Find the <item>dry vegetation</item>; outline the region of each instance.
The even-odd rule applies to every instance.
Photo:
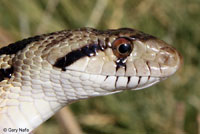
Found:
[[[89,26],[101,29],[124,27],[129,27],[137,29],[156,36],[170,43],[180,51],[184,58],[184,66],[178,73],[169,79],[157,85],[145,90],[133,91],[128,91],[118,94],[104,97],[100,97],[82,101],[69,105],[82,129],[83,133],[88,134],[196,134],[200,133],[200,43],[200,0],[0,0],[0,44],[5,45],[15,40],[19,40],[23,38],[37,34],[55,31],[63,29],[68,29]],[[59,134],[63,133],[63,126],[58,124],[56,119],[53,117],[36,130],[36,134]]]

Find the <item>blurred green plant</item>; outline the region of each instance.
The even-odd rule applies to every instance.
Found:
[[[181,70],[172,77],[165,81],[157,85],[145,90],[133,91],[128,91],[118,94],[109,96],[94,98],[75,103],[70,106],[75,114],[84,132],[88,134],[177,134],[195,134],[200,133],[200,69],[200,22],[200,0],[120,0],[75,0],[24,0],[0,0],[0,29],[4,29],[8,33],[17,40],[30,36],[41,33],[51,32],[63,29],[68,29],[89,26],[102,29],[125,27],[135,28],[158,37],[170,43],[180,51],[184,58],[184,65]],[[37,133],[58,134],[62,132],[53,117],[40,127]]]

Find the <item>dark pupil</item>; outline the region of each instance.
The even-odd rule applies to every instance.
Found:
[[[121,44],[118,49],[119,52],[123,54],[124,53],[130,52],[131,49],[131,45],[129,44]]]

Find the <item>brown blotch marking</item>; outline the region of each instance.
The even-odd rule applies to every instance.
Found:
[[[46,45],[46,48],[53,47],[54,45],[60,43],[58,42],[63,42],[63,41],[73,35],[70,33],[68,34],[67,34],[64,36],[60,36],[56,38],[53,40],[52,39],[50,43]]]
[[[50,41],[46,40],[42,43],[46,44],[49,43],[49,42]]]
[[[54,36],[50,36],[49,35],[48,40],[50,40],[54,39]]]
[[[52,43],[47,44],[45,49],[48,48],[50,48],[54,46],[55,44],[51,42]]]
[[[51,44],[55,45],[53,44],[58,44],[60,41],[57,39],[53,40],[52,39]]]

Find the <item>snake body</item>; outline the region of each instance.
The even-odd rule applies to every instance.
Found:
[[[10,128],[19,130],[19,128],[29,129],[26,133],[32,132],[31,131],[53,115],[53,114],[66,105],[79,100],[97,96],[102,96],[120,92],[126,90],[133,90],[146,88],[165,79],[175,73],[181,64],[181,56],[175,49],[164,42],[152,36],[136,30],[128,28],[115,29],[109,30],[98,30],[91,28],[81,28],[73,30],[65,30],[48,34],[41,35],[22,40],[4,47],[0,49],[0,133],[12,133],[3,131],[4,128]],[[18,131],[17,133],[25,133]]]

